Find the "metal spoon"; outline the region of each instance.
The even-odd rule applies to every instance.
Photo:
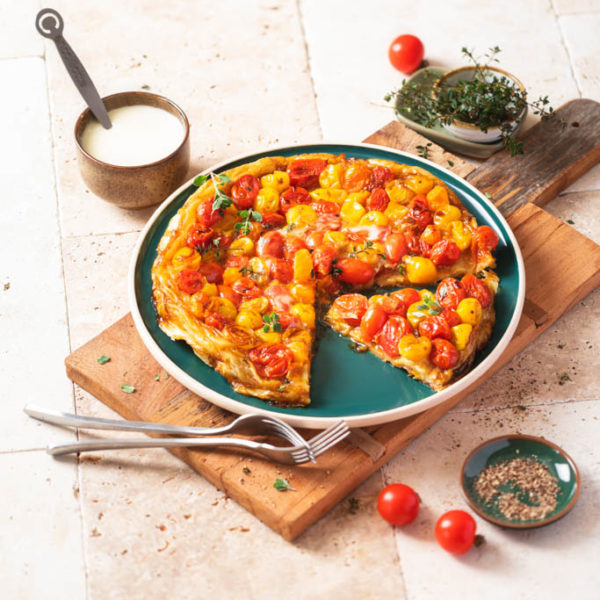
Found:
[[[38,12],[35,23],[36,28],[41,35],[54,41],[60,56],[72,80],[95,117],[105,129],[110,129],[112,125],[109,116],[97,90],[87,72],[71,47],[62,35],[64,24],[62,17],[55,9],[45,8]]]

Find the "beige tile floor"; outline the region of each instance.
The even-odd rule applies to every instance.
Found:
[[[4,414],[1,425],[0,466],[5,483],[0,506],[0,579],[3,599],[203,598],[487,598],[598,598],[600,455],[597,450],[599,406],[600,291],[592,293],[506,367],[353,493],[361,508],[353,515],[344,502],[292,544],[284,541],[165,451],[132,451],[102,455],[100,462],[51,459],[38,450],[49,440],[72,439],[74,434],[27,420],[20,410],[26,402],[106,416],[111,411],[66,380],[62,364],[64,356],[127,311],[126,276],[131,248],[151,210],[132,212],[112,208],[88,192],[78,175],[71,130],[83,105],[51,46],[43,44],[32,27],[38,0],[4,0],[0,9],[0,107],[4,125],[0,146],[4,217],[0,225],[0,345]],[[387,45],[397,33],[415,32],[424,40],[430,62],[454,67],[462,44],[482,49],[497,43],[503,48],[503,66],[523,79],[533,96],[548,93],[555,104],[580,96],[600,99],[599,0],[542,0],[494,3],[388,0],[237,0],[185,2],[60,0],[52,4],[66,19],[65,34],[104,94],[147,86],[180,102],[192,122],[192,173],[230,155],[282,144],[324,139],[358,141],[393,118],[381,97],[403,79],[386,61]],[[456,484],[459,466],[470,446],[504,431],[520,431],[547,436],[568,449],[580,466],[585,487],[573,513],[547,529],[526,533],[502,531],[478,520],[488,543],[459,560],[443,553],[433,541],[431,531],[437,514],[450,507],[465,508]],[[548,210],[600,243],[600,170],[598,166],[551,202]],[[406,529],[392,530],[377,515],[373,504],[383,482],[403,481],[417,488],[424,502],[418,521]],[[560,385],[563,372],[572,378]]]

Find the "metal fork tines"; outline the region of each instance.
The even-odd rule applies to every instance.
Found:
[[[315,458],[323,453],[347,437],[350,433],[350,429],[344,421],[340,421],[309,440],[308,444]]]

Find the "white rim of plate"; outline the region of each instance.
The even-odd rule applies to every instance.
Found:
[[[171,201],[191,185],[196,176],[193,177],[168,196],[157,208],[140,234],[130,262],[128,280],[128,294],[131,313],[138,333],[155,360],[173,377],[188,389],[216,405],[239,415],[252,413],[279,418],[292,426],[311,429],[324,429],[343,419],[351,428],[382,424],[415,415],[440,404],[463,391],[476,381],[498,360],[508,345],[518,325],[522,312],[525,295],[525,271],[521,250],[512,230],[503,216],[488,198],[463,178],[436,163],[407,152],[373,144],[324,141],[266,148],[264,152],[288,151],[308,146],[344,146],[350,148],[363,148],[388,152],[401,157],[409,157],[458,179],[471,190],[479,201],[484,205],[503,223],[514,250],[517,262],[519,279],[519,289],[514,311],[508,326],[492,352],[476,367],[449,387],[428,397],[410,404],[382,411],[357,415],[322,417],[293,415],[255,407],[219,394],[192,377],[164,354],[146,327],[138,308],[135,286],[135,270],[141,247],[150,229]],[[227,164],[261,153],[250,152],[231,157],[214,165],[198,174],[214,172]]]

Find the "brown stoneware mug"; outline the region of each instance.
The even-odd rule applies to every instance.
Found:
[[[132,91],[113,94],[102,99],[108,111],[125,106],[138,105],[146,105],[162,109],[175,116],[182,125],[182,141],[175,150],[163,158],[152,163],[136,166],[127,166],[113,165],[97,159],[85,151],[81,142],[83,132],[90,121],[94,118],[89,109],[83,111],[76,122],[74,131],[80,172],[85,183],[92,192],[103,199],[122,208],[137,209],[153,205],[162,201],[184,181],[189,167],[190,158],[189,137],[189,122],[181,108],[167,98],[149,92]]]

